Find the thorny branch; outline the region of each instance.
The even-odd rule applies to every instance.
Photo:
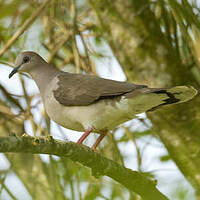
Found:
[[[39,154],[47,154],[67,157],[74,161],[78,162],[92,169],[92,174],[96,177],[103,175],[105,175],[111,178],[120,183],[130,190],[135,192],[140,195],[143,199],[148,200],[165,200],[169,199],[157,190],[155,181],[150,180],[141,173],[132,170],[122,166],[115,162],[102,156],[101,154],[91,151],[88,147],[71,142],[67,142],[58,140],[55,140],[51,137],[31,137],[26,134],[20,137],[14,135],[9,137],[0,137],[0,152],[26,153]]]

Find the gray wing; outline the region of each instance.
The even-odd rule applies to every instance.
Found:
[[[146,88],[147,86],[142,85],[138,85],[131,83],[126,82],[122,82],[106,79],[101,78],[91,75],[73,74],[65,72],[62,72],[57,75],[58,81],[58,87],[57,89],[52,92],[54,92],[54,96],[59,103],[64,105],[67,106],[84,106],[89,105],[96,102],[101,99],[116,98],[131,92],[131,93],[137,90],[142,88]]]

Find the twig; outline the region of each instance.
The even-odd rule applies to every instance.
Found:
[[[32,15],[29,19],[24,22],[24,23],[14,35],[10,38],[6,44],[0,51],[0,56],[2,56],[5,52],[8,48],[9,49],[12,44],[17,40],[19,36],[23,34],[26,29],[31,25],[40,14],[43,10],[48,4],[51,0],[46,0]]]
[[[82,43],[84,47],[86,57],[85,61],[86,59],[87,68],[89,68],[89,71],[86,72],[92,71],[92,67],[90,61],[90,59],[87,46],[82,34],[82,32],[79,32]]]
[[[139,172],[142,172],[142,158],[139,147],[138,147],[135,137],[130,131],[129,129],[124,126],[123,127],[125,131],[125,133],[129,138],[130,139],[131,139],[135,146],[137,157],[137,163]]]
[[[77,12],[75,0],[72,0],[71,9],[72,16],[73,20],[73,42],[72,47],[73,51],[74,59],[76,70],[77,73],[80,73],[80,56],[76,40],[76,36],[78,28],[77,27]]]
[[[5,189],[5,190],[13,200],[17,200],[17,199],[12,193],[9,189],[5,184],[4,181],[3,182],[0,178],[0,182],[1,184],[3,189]]]
[[[47,60],[48,60],[48,63],[52,63],[50,62],[52,61],[54,57],[64,44],[66,43],[70,36],[70,33],[68,33],[68,34],[61,38],[60,42],[58,43],[51,53]]]

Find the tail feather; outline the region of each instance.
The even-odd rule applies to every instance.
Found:
[[[188,101],[194,97],[197,93],[197,90],[195,89],[191,86],[177,86],[167,89],[158,89],[150,88],[150,89],[147,93],[164,94],[166,94],[168,98],[164,99],[162,103],[156,106],[149,109],[148,111],[153,111],[163,106],[167,105],[180,103]]]

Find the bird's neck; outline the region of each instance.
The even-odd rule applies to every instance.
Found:
[[[59,74],[59,70],[55,67],[51,65],[50,65],[47,63],[43,63],[42,67],[41,64],[39,67],[35,67],[30,73],[30,74],[36,83],[39,89],[41,94],[44,94],[46,86],[47,88],[48,86],[48,85],[53,78],[58,72]]]

